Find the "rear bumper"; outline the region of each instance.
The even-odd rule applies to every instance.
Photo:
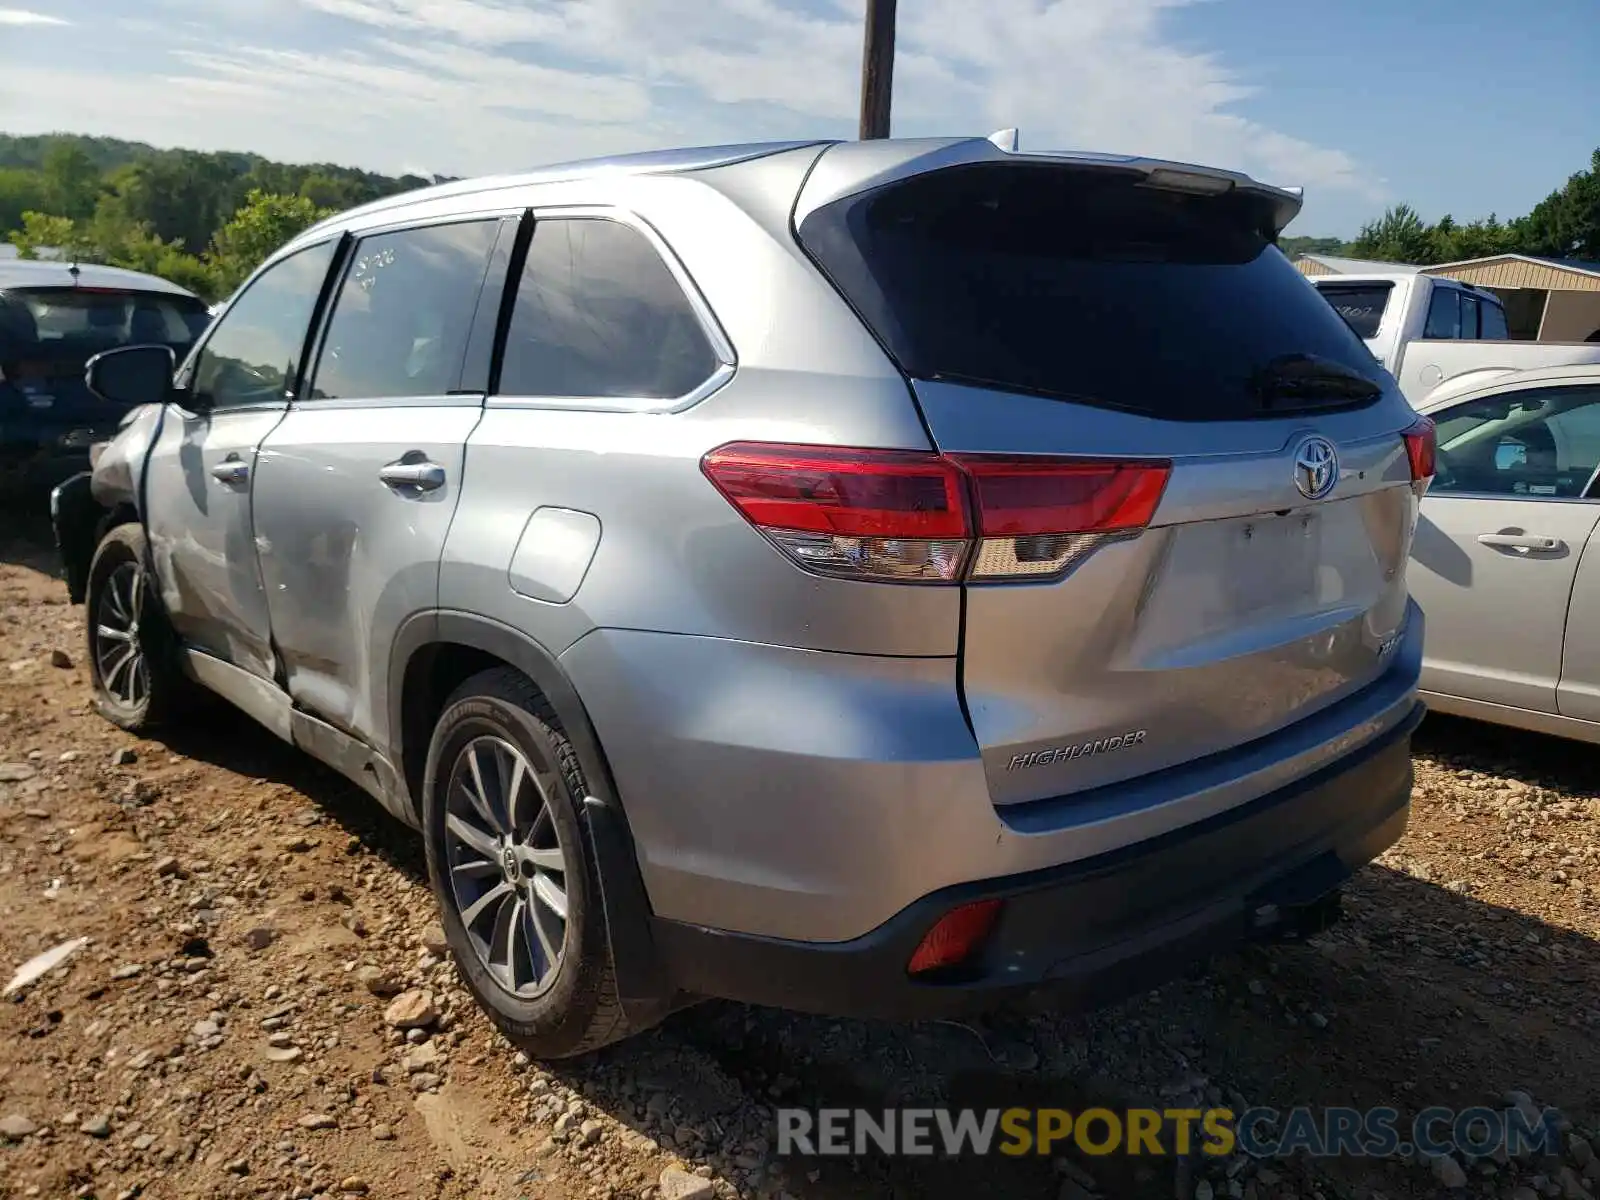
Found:
[[[1401,725],[1414,707],[1425,621],[1415,607],[1385,673],[1360,690],[1255,741],[1118,783],[1017,804],[995,806],[982,756],[961,707],[957,660],[828,653],[716,638],[625,630],[597,630],[575,642],[558,660],[589,714],[609,761],[653,915],[685,925],[796,943],[849,943],[871,935],[925,897],[985,880],[1025,879],[1072,864],[1090,863],[1226,815],[1342,764]]]
[[[654,933],[668,976],[687,993],[836,1015],[907,1019],[950,1015],[987,1008],[1017,994],[1044,989],[1072,1007],[1094,1007],[1171,978],[1188,963],[1248,940],[1289,936],[1328,915],[1327,899],[1352,873],[1398,840],[1406,829],[1412,780],[1409,740],[1424,711],[1419,703],[1387,733],[1314,774],[1227,812],[1123,849],[1049,869],[946,888],[916,901],[870,933],[844,942],[803,942],[744,935],[657,918]],[[955,977],[935,984],[911,979],[904,968],[921,939],[939,917],[956,905],[990,897],[1005,901],[1000,918],[977,956]]]

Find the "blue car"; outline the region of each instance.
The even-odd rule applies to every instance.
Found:
[[[170,346],[180,359],[210,322],[210,310],[201,298],[158,277],[113,267],[57,261],[0,261],[0,487],[36,493],[87,467],[89,445],[112,437],[126,409],[94,395],[84,382],[85,364],[95,353],[122,346],[149,344]]]

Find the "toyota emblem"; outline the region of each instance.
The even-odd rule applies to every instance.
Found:
[[[1337,452],[1330,440],[1318,435],[1304,438],[1295,451],[1293,470],[1295,484],[1302,495],[1311,500],[1321,499],[1330,493],[1338,481],[1339,471]]]

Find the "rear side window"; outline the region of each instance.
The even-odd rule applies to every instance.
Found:
[[[1358,336],[1364,339],[1371,339],[1377,336],[1392,290],[1391,283],[1347,284],[1319,284],[1316,289]]]
[[[440,396],[457,388],[465,349],[499,225],[498,219],[432,226],[371,236],[357,243],[333,307],[310,394],[312,401]]]
[[[910,377],[1030,392],[1170,419],[1221,420],[1280,414],[1288,409],[1368,402],[1381,390],[1380,368],[1367,348],[1270,241],[1266,202],[1240,193],[1211,197],[1153,189],[1132,173],[1044,164],[1007,163],[947,169],[826,206],[804,219],[799,240]]]
[[[1436,287],[1432,294],[1423,335],[1424,339],[1458,339],[1462,336],[1461,327],[1460,294],[1455,288]]]
[[[720,361],[687,295],[649,240],[630,225],[602,218],[556,218],[537,221],[519,283],[502,362],[499,390],[504,395],[553,398],[674,399],[690,394],[716,371]]]
[[[1500,304],[1492,300],[1484,299],[1481,304],[1481,323],[1480,338],[1488,340],[1506,340],[1510,337],[1505,310]]]

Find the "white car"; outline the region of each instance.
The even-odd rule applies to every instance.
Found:
[[[1511,339],[1504,307],[1494,292],[1452,280],[1424,275],[1413,270],[1382,274],[1342,275],[1315,278],[1312,284],[1365,342],[1371,352],[1398,381],[1402,392],[1415,407],[1431,403],[1435,389],[1453,382],[1478,382],[1496,373],[1600,362],[1600,344],[1526,341]]]
[[[1437,425],[1437,472],[1423,503],[1411,554],[1410,589],[1428,618],[1421,689],[1431,709],[1600,743],[1600,459],[1600,365],[1497,372],[1492,378],[1440,388],[1420,407]]]

